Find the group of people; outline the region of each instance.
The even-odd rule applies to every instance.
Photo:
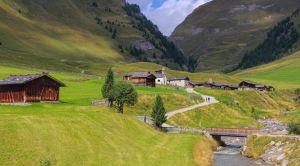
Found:
[[[211,98],[209,97],[205,97],[205,102],[211,103],[209,102],[211,102]]]

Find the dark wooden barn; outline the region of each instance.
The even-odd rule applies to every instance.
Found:
[[[59,101],[59,91],[60,87],[64,87],[66,85],[47,74],[42,73],[44,74],[24,75],[13,75],[5,79],[1,80],[0,81],[0,103],[23,103],[30,102],[51,101]]]
[[[155,75],[154,75],[149,72],[131,72],[129,73],[124,76],[123,77],[124,80],[127,80],[131,82],[135,85],[144,86],[155,87],[156,84],[155,81],[156,78]]]
[[[275,89],[274,87],[260,84],[258,84],[248,81],[243,81],[239,84],[239,88],[243,90],[256,89],[254,90],[263,91],[274,91]]]
[[[204,82],[203,87],[208,88],[214,89],[229,90],[238,90],[238,87],[233,85],[229,85],[220,83],[205,83]]]

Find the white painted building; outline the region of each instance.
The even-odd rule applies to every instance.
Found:
[[[188,77],[184,77],[182,78],[170,78],[167,80],[167,84],[172,86],[183,87],[188,87],[189,85],[190,80],[189,79]]]
[[[156,71],[154,75],[155,75],[156,79],[156,81],[155,79],[156,84],[165,85],[167,84],[167,78],[165,73],[165,69],[163,68],[160,70]]]

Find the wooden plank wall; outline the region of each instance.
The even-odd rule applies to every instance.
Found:
[[[5,87],[0,89],[0,103],[23,103],[25,101],[24,98],[24,93],[25,93],[22,87],[16,86],[7,86]]]

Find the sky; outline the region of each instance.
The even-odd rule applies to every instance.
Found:
[[[126,0],[130,3],[134,3],[139,5],[142,11],[147,17],[149,19],[155,24],[158,26],[160,30],[164,35],[169,36],[180,23],[183,22],[186,17],[195,9],[201,5],[202,5],[212,0]]]

